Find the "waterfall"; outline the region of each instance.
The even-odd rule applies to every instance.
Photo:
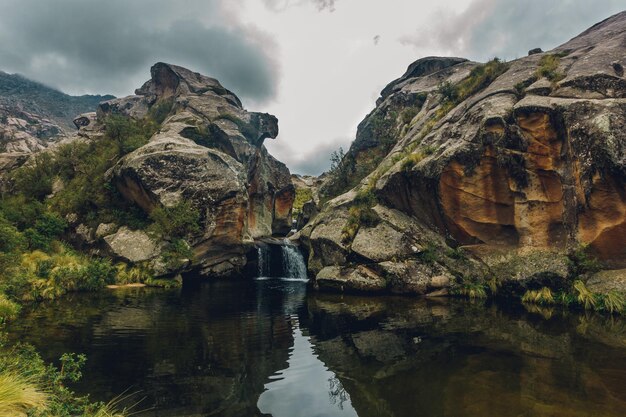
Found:
[[[283,270],[283,276],[287,278],[292,278],[307,279],[307,270],[303,256],[298,248],[285,240],[285,244],[281,246]]]
[[[282,242],[278,241],[275,243],[268,244],[262,243],[257,246],[257,278],[265,279],[270,278],[285,278],[295,280],[307,280],[307,270],[304,258],[297,246],[296,246],[286,239]]]
[[[258,277],[265,277],[269,276],[270,270],[270,253],[269,248],[263,245],[259,245],[257,249],[258,257]]]

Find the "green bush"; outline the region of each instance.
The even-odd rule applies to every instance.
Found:
[[[41,152],[32,157],[26,164],[13,172],[11,176],[15,186],[16,190],[28,197],[40,200],[44,199],[48,195],[52,193],[52,186],[55,176],[55,166],[53,156],[48,152]]]
[[[172,238],[181,238],[201,232],[200,223],[200,213],[189,201],[180,201],[177,205],[170,207],[158,207],[152,210],[149,217],[155,222],[152,227],[153,231],[163,237]]]
[[[168,244],[162,255],[162,259],[169,269],[176,270],[184,266],[187,262],[193,258],[193,253],[190,247],[184,239],[177,239]]]
[[[544,77],[551,81],[555,83],[559,81],[564,78],[564,74],[559,72],[558,69],[560,62],[560,56],[553,54],[543,55],[539,62],[539,65],[536,72],[537,78]]]
[[[293,213],[296,214],[300,213],[305,203],[313,199],[313,194],[311,188],[296,188],[296,193],[293,205]]]
[[[6,342],[0,340],[0,415],[27,415],[33,417],[72,417],[76,416],[87,417],[121,417],[128,416],[128,410],[116,411],[117,404],[113,402],[106,404],[100,402],[92,404],[87,396],[78,396],[67,385],[74,384],[82,378],[82,371],[87,359],[85,355],[79,354],[64,354],[59,358],[60,368],[46,364],[32,346],[24,344],[17,344],[13,346],[7,346]]]
[[[8,299],[4,294],[0,293],[0,325],[5,322],[16,318],[20,310],[20,306],[16,303]]]
[[[592,274],[599,271],[602,267],[601,262],[596,258],[590,254],[587,245],[580,245],[568,253],[568,262],[569,274],[571,278],[576,278],[582,275],[588,274]]]

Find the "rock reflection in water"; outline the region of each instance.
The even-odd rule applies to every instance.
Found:
[[[107,400],[129,388],[147,397],[142,407],[155,407],[141,415],[150,417],[189,416],[357,416],[362,417],[469,416],[623,416],[626,409],[626,324],[622,318],[569,312],[554,308],[524,309],[442,299],[419,300],[414,298],[341,296],[306,292],[305,282],[264,281],[216,282],[170,291],[143,289],[71,296],[24,311],[24,317],[8,330],[11,337],[34,344],[49,361],[68,351],[88,354],[88,362],[78,392],[91,392],[95,400]]]
[[[623,416],[626,408],[626,333],[615,324],[622,319],[580,315],[561,311],[553,312],[551,320],[517,311],[503,311],[493,306],[448,300],[420,301],[403,298],[377,298],[344,297],[324,294],[308,297],[308,327],[317,340],[316,350],[321,360],[335,372],[350,395],[352,404],[360,417],[379,416],[606,416]]]

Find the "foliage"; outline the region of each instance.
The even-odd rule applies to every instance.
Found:
[[[162,254],[162,259],[168,268],[175,270],[180,268],[187,264],[193,257],[193,253],[187,242],[183,239],[176,239],[169,243]]]
[[[125,263],[118,263],[115,267],[116,271],[115,278],[115,283],[118,284],[123,285],[135,283],[144,283],[153,277],[150,269],[142,265],[136,265],[132,267]]]
[[[346,224],[342,230],[341,239],[344,244],[350,244],[353,240],[361,226],[370,227],[374,227],[380,220],[377,213],[372,208],[377,202],[376,196],[372,189],[366,188],[358,192],[353,202],[353,206],[349,208],[348,212],[349,216]]]
[[[152,210],[150,217],[154,222],[152,230],[161,236],[172,238],[180,238],[200,232],[200,213],[189,201],[182,201],[171,207],[160,206]]]
[[[547,54],[542,57],[539,62],[539,65],[536,71],[536,77],[539,78],[544,77],[554,83],[559,81],[564,78],[564,74],[558,71],[559,63],[560,65],[560,56],[556,54]]]
[[[16,303],[8,299],[4,294],[0,293],[0,325],[5,322],[16,318],[20,310],[20,306]]]
[[[11,175],[16,189],[26,196],[39,200],[43,199],[52,192],[52,185],[55,177],[56,165],[52,154],[48,152],[41,152],[32,157],[26,164],[18,169]]]
[[[603,306],[605,310],[611,313],[619,313],[623,312],[626,306],[626,300],[624,295],[614,290],[612,290],[602,297]]]
[[[91,141],[76,141],[57,147],[54,152],[43,152],[32,158],[30,162],[17,170],[12,175],[17,195],[11,198],[25,200],[33,210],[36,206],[31,200],[43,202],[46,197],[50,197],[45,203],[46,208],[63,216],[72,213],[76,213],[95,223],[104,223],[114,221],[120,224],[126,224],[140,213],[121,196],[105,177],[106,172],[114,166],[121,157],[146,143],[156,129],[156,124],[149,120],[137,120],[118,115],[111,115],[104,120],[105,132],[104,137]],[[62,184],[52,196],[52,186],[56,181]]]
[[[116,270],[108,260],[87,257],[74,252],[57,243],[50,254],[40,251],[27,252],[21,255],[21,263],[15,266],[13,270],[5,273],[0,279],[0,288],[9,296],[17,300],[34,301],[54,299],[69,292],[78,291],[95,291],[115,282]]]
[[[423,263],[431,265],[438,261],[439,257],[438,254],[438,250],[437,246],[433,243],[429,242],[423,249],[419,254],[419,258]]]
[[[452,105],[448,110],[460,103],[470,96],[486,88],[501,75],[508,70],[509,65],[496,57],[485,64],[479,65],[473,68],[468,76],[456,84],[451,84],[450,82],[446,82],[439,85],[438,92],[441,95],[444,106],[448,103]]]
[[[555,304],[556,301],[552,292],[550,288],[544,287],[538,290],[528,290],[522,297],[522,302],[527,303],[531,303],[543,305],[548,305]]]
[[[293,205],[293,213],[298,215],[301,211],[305,203],[313,199],[313,194],[311,188],[296,188],[296,193]]]
[[[37,386],[36,381],[31,377],[26,377],[15,372],[0,372],[0,416],[20,416],[31,410],[41,410],[45,408],[48,402],[48,398],[45,392]]]
[[[91,403],[87,397],[78,396],[67,387],[67,383],[77,382],[82,376],[82,369],[86,361],[86,355],[65,354],[60,357],[60,368],[46,364],[31,345],[19,344],[9,347],[0,341],[0,415],[18,416],[27,412],[30,417],[71,417],[75,416],[94,417],[114,416],[121,417],[128,415],[127,410],[120,412],[114,411],[119,404],[112,402],[108,404],[98,403]]]
[[[589,254],[588,247],[587,245],[581,245],[568,253],[568,265],[570,277],[575,278],[585,274],[592,274],[598,271],[602,268],[602,265],[598,259]]]
[[[173,97],[166,99],[162,100],[154,104],[150,109],[148,115],[158,124],[162,124],[169,115],[174,105],[174,101]]]
[[[465,297],[471,299],[483,299],[487,298],[487,293],[486,288],[483,284],[477,283],[466,283],[452,291],[453,294]]]
[[[574,281],[573,287],[576,293],[576,298],[579,304],[584,308],[590,310],[597,309],[598,305],[598,300],[595,294],[591,292],[581,280]]]
[[[417,153],[412,153],[407,156],[403,161],[402,165],[402,169],[405,171],[410,171],[411,169],[425,158],[425,154],[421,152],[415,152]]]
[[[409,107],[405,109],[400,113],[400,117],[403,124],[409,124],[415,117],[419,112],[420,111],[420,107]]]

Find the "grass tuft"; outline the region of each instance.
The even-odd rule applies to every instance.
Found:
[[[4,371],[0,373],[0,416],[21,416],[33,410],[43,409],[47,404],[48,399],[46,394],[38,388],[31,378],[22,376],[16,373]]]

